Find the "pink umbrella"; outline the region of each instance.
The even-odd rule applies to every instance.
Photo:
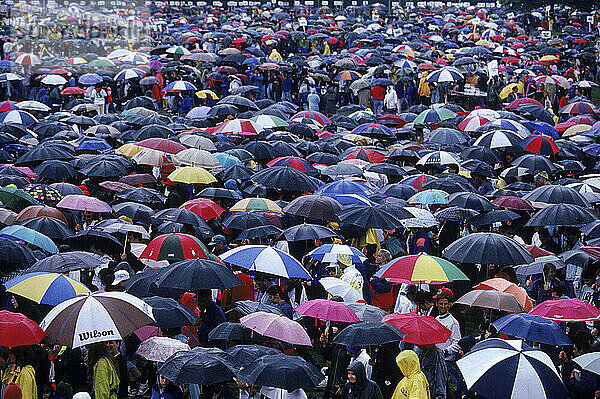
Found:
[[[529,312],[531,314],[541,316],[554,321],[575,322],[591,321],[600,319],[600,310],[587,303],[575,298],[568,298],[570,299],[547,300],[536,306]]]
[[[360,320],[353,310],[343,303],[324,299],[313,299],[315,300],[310,300],[297,307],[295,310],[299,313],[305,316],[313,317],[317,319],[344,322],[358,322]]]
[[[306,332],[300,324],[284,316],[263,312],[255,312],[241,318],[239,323],[259,333],[264,336],[280,340],[292,344],[297,345],[312,346],[311,340]]]
[[[71,194],[65,196],[56,206],[60,208],[76,210],[93,212],[100,213],[111,212],[111,207],[104,202],[96,198],[83,195],[79,195]]]

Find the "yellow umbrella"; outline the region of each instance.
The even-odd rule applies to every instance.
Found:
[[[170,174],[169,173],[168,179],[174,182],[178,182],[188,184],[208,184],[212,183],[217,182],[216,178],[205,169],[200,167],[181,167],[178,168]]]
[[[520,81],[519,83],[511,83],[502,89],[502,90],[499,95],[500,98],[503,99],[507,98],[513,91],[514,87],[518,87],[518,93],[522,95],[524,94],[524,89],[523,85]]]
[[[135,144],[131,143],[127,143],[118,148],[115,152],[118,154],[123,155],[128,157],[132,157],[139,153],[143,148]]]
[[[570,137],[582,132],[585,132],[591,129],[592,125],[582,124],[578,124],[570,127],[564,132],[562,136],[565,137]]]
[[[215,100],[219,99],[218,95],[212,91],[210,90],[201,90],[195,93],[197,97],[203,99],[209,97],[210,97]]]
[[[541,58],[540,57],[540,61],[551,62],[557,61],[559,59],[556,56],[552,55],[546,55]]]

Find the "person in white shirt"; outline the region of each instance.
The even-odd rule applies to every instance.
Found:
[[[364,280],[362,276],[352,262],[351,255],[345,254],[339,254],[337,258],[337,262],[342,272],[340,279],[350,284],[354,288],[362,295],[363,290]]]
[[[451,335],[446,342],[437,345],[444,355],[448,372],[448,378],[456,387],[460,383],[461,375],[456,363],[457,358],[460,348],[458,343],[462,337],[461,336],[460,327],[458,322],[454,316],[449,311],[453,294],[451,290],[447,288],[442,288],[440,292],[434,297],[439,314],[436,318],[439,322],[451,331]]]

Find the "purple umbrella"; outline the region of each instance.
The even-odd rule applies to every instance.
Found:
[[[240,318],[240,323],[245,326],[259,333],[264,336],[280,340],[292,344],[297,345],[312,346],[311,340],[302,326],[298,323],[284,316],[263,312],[256,312]]]
[[[83,195],[70,194],[64,197],[56,206],[60,208],[84,211],[99,213],[111,213],[111,207],[104,202],[96,198]]]
[[[164,65],[163,63],[158,60],[152,60],[148,63],[148,67],[152,70],[157,70],[163,67]]]
[[[361,321],[360,320],[353,310],[343,303],[324,299],[313,299],[315,300],[310,300],[297,307],[295,310],[299,313],[305,316],[313,317],[317,319],[344,322],[348,322],[348,323]]]

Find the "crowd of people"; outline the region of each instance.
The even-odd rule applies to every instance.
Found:
[[[0,310],[0,367],[3,399],[124,399],[335,398],[350,399],[551,397],[600,398],[600,370],[581,364],[586,355],[599,354],[600,234],[600,141],[598,42],[600,13],[559,7],[523,12],[451,5],[433,8],[367,6],[332,9],[250,7],[227,10],[198,7],[183,9],[147,7],[116,12],[74,6],[50,9],[16,3],[4,17],[0,86],[0,224]],[[539,365],[504,367],[494,384],[478,382],[495,361],[476,355],[502,339],[514,345],[514,338],[528,342],[519,356],[535,351]],[[284,353],[289,366],[268,384],[249,378],[246,370]],[[143,321],[100,300],[136,297],[155,310]],[[53,325],[69,300],[100,302],[111,320],[80,305],[59,329]],[[26,325],[17,313],[44,333],[34,342],[10,345],[8,331]],[[260,330],[246,318],[264,312],[280,316],[291,327]],[[157,353],[176,343],[183,345],[159,361],[143,352],[158,336],[170,339],[157,345]],[[308,337],[311,347],[287,336],[296,326]],[[507,328],[511,316],[538,328]],[[98,339],[113,323],[118,339]],[[78,330],[84,320],[107,329]],[[180,276],[176,285],[165,284],[172,270]],[[330,309],[315,315],[309,306]]]

